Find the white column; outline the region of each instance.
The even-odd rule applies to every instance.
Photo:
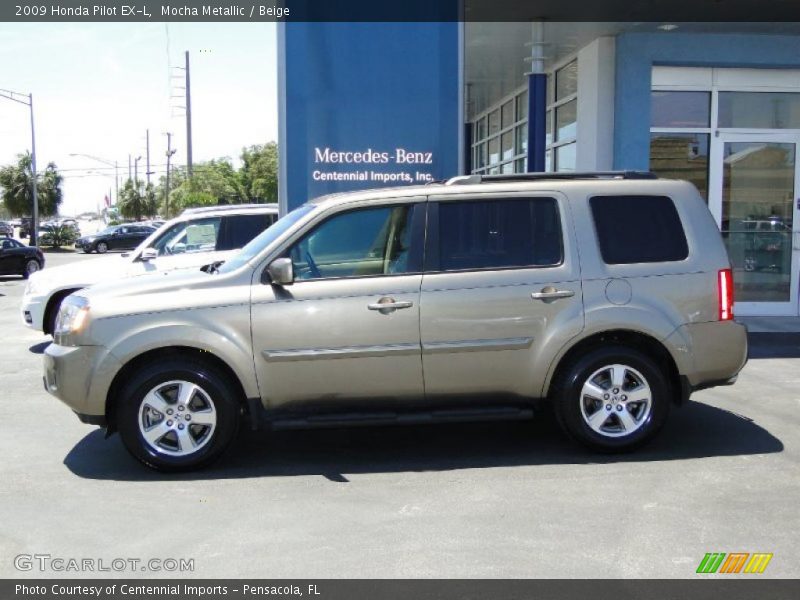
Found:
[[[577,132],[577,152],[576,171],[604,171],[613,169],[615,65],[615,37],[599,37],[578,52]]]

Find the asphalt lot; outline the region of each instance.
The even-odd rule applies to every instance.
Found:
[[[263,434],[244,431],[230,452],[209,471],[170,477],[152,473],[127,456],[117,435],[105,441],[101,430],[80,423],[71,412],[41,389],[41,353],[49,339],[24,327],[17,316],[24,281],[0,276],[0,404],[3,414],[0,442],[0,577],[82,576],[78,573],[20,572],[14,568],[15,555],[41,553],[67,558],[195,558],[194,577],[365,577],[372,578],[467,577],[691,577],[706,552],[774,552],[774,557],[762,577],[800,576],[798,521],[800,490],[800,348],[796,337],[762,336],[736,386],[698,392],[688,406],[672,411],[667,427],[653,444],[631,456],[598,456],[568,443],[547,413],[529,423],[462,425]],[[47,254],[48,268],[78,259],[89,265],[96,255]],[[123,572],[124,576],[160,576],[164,573]]]

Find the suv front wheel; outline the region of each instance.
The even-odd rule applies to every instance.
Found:
[[[556,385],[554,397],[556,415],[561,426],[572,438],[595,450],[613,452],[633,450],[651,439],[665,423],[669,410],[671,388],[663,372],[653,360],[643,353],[621,346],[594,349],[569,365]]]
[[[209,365],[188,360],[174,359],[148,365],[139,371],[122,387],[117,414],[117,426],[123,442],[130,453],[146,465],[159,471],[181,471],[204,467],[219,458],[238,431],[240,403],[231,391],[234,387],[225,375]]]

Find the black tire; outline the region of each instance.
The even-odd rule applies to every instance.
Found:
[[[569,437],[596,451],[612,453],[631,451],[650,441],[666,423],[672,399],[672,389],[665,374],[654,360],[639,351],[623,346],[609,346],[592,350],[568,364],[555,383],[552,397],[557,420]],[[605,408],[609,417],[597,431],[587,422],[597,404],[593,397],[582,393],[583,387],[593,374],[602,371],[594,381],[602,381],[604,368],[613,365],[623,365],[629,368],[625,385],[632,388],[638,375],[643,377],[650,390],[650,411],[644,411],[644,403],[632,403],[627,408],[621,398],[625,397],[625,386],[615,397],[614,388],[608,391],[609,399],[601,399],[601,409]],[[625,427],[620,418],[624,409],[626,417],[631,414],[641,416],[631,433],[625,433]],[[620,410],[620,416],[615,416],[615,410]],[[613,407],[609,413],[607,406]]]
[[[108,250],[108,244],[102,241],[95,244],[94,249],[98,254],[103,254],[107,252]]]
[[[25,263],[24,269],[22,275],[23,279],[28,279],[32,273],[39,271],[41,269],[41,265],[38,260],[34,259],[27,259]]]
[[[140,369],[123,385],[117,398],[116,425],[125,446],[133,456],[148,467],[164,472],[188,471],[205,467],[218,458],[226,449],[237,433],[240,421],[241,407],[240,399],[232,391],[235,387],[226,375],[211,365],[191,359],[175,358],[152,363]],[[202,388],[202,392],[210,398],[216,411],[216,425],[201,447],[187,455],[177,456],[156,449],[145,439],[140,426],[140,409],[148,393],[156,387],[177,380],[192,383]],[[177,414],[178,402],[173,405]]]
[[[92,248],[89,246],[85,246],[81,249],[84,253],[88,254],[92,252]]]

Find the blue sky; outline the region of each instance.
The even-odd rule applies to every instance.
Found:
[[[191,52],[193,158],[195,162],[223,156],[237,158],[242,146],[277,140],[277,89],[276,28],[274,23],[152,23],[128,24],[110,23],[16,24],[0,23],[0,88],[34,93],[38,165],[54,161],[65,177],[62,214],[68,215],[96,209],[114,183],[113,169],[87,158],[69,156],[77,152],[119,162],[121,180],[127,177],[129,154],[143,157],[139,164],[140,180],[145,170],[145,129],[150,129],[152,171],[165,172],[166,131],[173,132],[174,162],[186,163],[185,126],[181,98],[169,98],[180,93],[182,71],[171,67],[183,66],[185,49]],[[26,107],[0,98],[0,165],[12,162],[16,154],[30,148],[29,116]]]

